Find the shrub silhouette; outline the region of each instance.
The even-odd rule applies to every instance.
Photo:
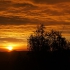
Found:
[[[63,37],[62,36],[60,32],[58,31],[50,30],[52,31],[48,32],[45,31],[45,27],[42,23],[41,25],[37,27],[36,32],[35,30],[34,34],[30,35],[29,39],[28,40],[28,49],[31,51],[38,51],[36,52],[41,51],[45,51],[43,52],[47,51],[51,51],[62,50],[67,49],[67,42],[65,38]]]

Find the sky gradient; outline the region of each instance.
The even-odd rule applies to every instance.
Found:
[[[15,51],[16,50],[23,50],[27,49],[27,40],[30,34],[32,34],[32,32],[37,28],[35,27],[41,23],[45,25],[46,26],[46,30],[50,30],[52,29],[56,30],[61,31],[64,37],[66,37],[67,40],[70,40],[70,0],[1,0],[0,3],[0,48],[1,50],[5,50],[5,46],[6,47],[11,44],[13,45]]]

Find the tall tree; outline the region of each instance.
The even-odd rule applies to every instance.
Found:
[[[36,30],[32,36],[31,34],[28,40],[28,44],[30,44],[28,46],[30,51],[50,51],[61,50],[66,49],[67,45],[67,42],[65,38],[63,37],[62,36],[60,32],[58,31],[51,30],[50,32],[46,32],[45,30],[45,26],[42,24],[39,26],[38,26]]]

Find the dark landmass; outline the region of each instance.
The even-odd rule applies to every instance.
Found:
[[[55,70],[59,69],[63,69],[67,68],[65,69],[69,68],[70,60],[70,50],[64,50],[62,51],[47,52],[29,52],[27,51],[23,52],[25,51],[21,51],[17,52],[19,51],[5,52],[0,52],[0,70],[38,70],[43,69],[41,70],[47,69],[45,70],[50,69],[57,69]]]

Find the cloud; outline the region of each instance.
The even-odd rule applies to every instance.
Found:
[[[32,21],[28,19],[30,18],[21,18],[16,16],[14,17],[6,17],[0,16],[0,21],[1,19],[0,24],[15,24],[13,25],[17,24],[15,25],[20,24],[24,24],[32,22]]]
[[[12,5],[12,2],[10,1],[3,1],[1,0],[0,3],[0,11],[5,10]]]
[[[19,0],[18,2],[13,0],[10,1],[1,1],[2,7],[1,11],[2,10],[1,12],[0,10],[0,18],[1,22],[0,20],[0,25],[3,24],[17,24],[15,25],[20,24],[18,25],[23,24],[30,24],[30,25],[43,23],[48,25],[52,25],[52,24],[56,25],[61,24],[65,24],[69,25],[70,19],[69,15],[70,17],[70,12],[69,7],[70,9],[70,3],[62,3],[61,2],[65,2],[63,0],[59,1],[61,0],[57,1],[59,0],[55,1],[55,0],[53,2],[56,3],[60,2],[60,3],[61,4],[53,4],[52,6],[52,0],[47,0],[49,1],[45,0],[39,0],[41,1],[37,0],[31,0],[33,1],[29,0],[29,2],[24,0],[24,1],[21,0],[21,3]],[[47,5],[43,4],[40,4],[32,3],[32,1],[37,2],[43,2],[50,3],[50,4],[45,4]],[[5,9],[3,9],[4,6]],[[5,3],[7,4],[4,4]]]
[[[0,38],[0,42],[9,42],[9,43],[11,42],[15,43],[19,42],[23,42],[25,41],[21,39],[11,38]]]
[[[11,1],[0,0],[0,5],[6,6],[4,5],[9,5],[13,2]]]
[[[53,4],[65,2],[70,2],[70,0],[31,0],[36,3],[40,3],[43,4],[41,3]]]
[[[34,9],[38,7],[30,3],[14,3],[13,6],[15,7],[19,7],[17,8],[22,7],[24,8],[25,6],[25,8]]]

